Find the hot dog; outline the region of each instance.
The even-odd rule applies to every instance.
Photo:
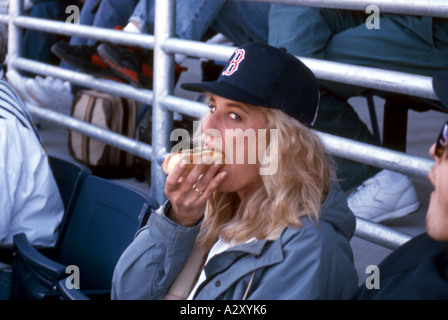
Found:
[[[196,148],[184,152],[172,153],[167,156],[162,164],[162,170],[168,175],[175,167],[179,163],[183,160],[187,160],[187,165],[183,173],[183,176],[186,176],[192,169],[195,164],[201,163],[205,163],[209,165],[213,163],[224,163],[225,158],[223,154],[218,151],[201,148]]]

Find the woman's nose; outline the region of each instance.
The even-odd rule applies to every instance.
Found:
[[[214,131],[216,130],[221,131],[221,128],[222,126],[219,119],[220,119],[218,114],[215,112],[209,114],[204,121],[202,127],[202,131],[205,135],[207,132],[208,131]]]

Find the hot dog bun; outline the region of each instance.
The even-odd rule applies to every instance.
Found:
[[[203,163],[209,164],[216,163],[224,163],[225,158],[223,154],[217,151],[203,148],[196,148],[190,150],[176,153],[172,153],[167,156],[162,164],[162,170],[168,175],[175,167],[179,163],[183,160],[187,160],[187,165],[182,175],[185,176],[193,169],[194,164]]]

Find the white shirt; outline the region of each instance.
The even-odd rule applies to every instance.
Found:
[[[13,244],[13,235],[24,232],[32,244],[50,246],[55,244],[57,237],[57,229],[63,217],[64,209],[57,185],[52,174],[46,153],[37,131],[31,121],[25,105],[11,86],[4,79],[0,79],[0,86],[0,214],[0,246]]]

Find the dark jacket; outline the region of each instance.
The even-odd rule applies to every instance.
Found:
[[[432,239],[425,233],[415,237],[390,254],[378,267],[380,272],[379,283],[379,289],[367,289],[365,285],[362,285],[355,294],[354,299],[413,299],[417,300],[432,299],[448,299],[448,242],[439,242]]]

